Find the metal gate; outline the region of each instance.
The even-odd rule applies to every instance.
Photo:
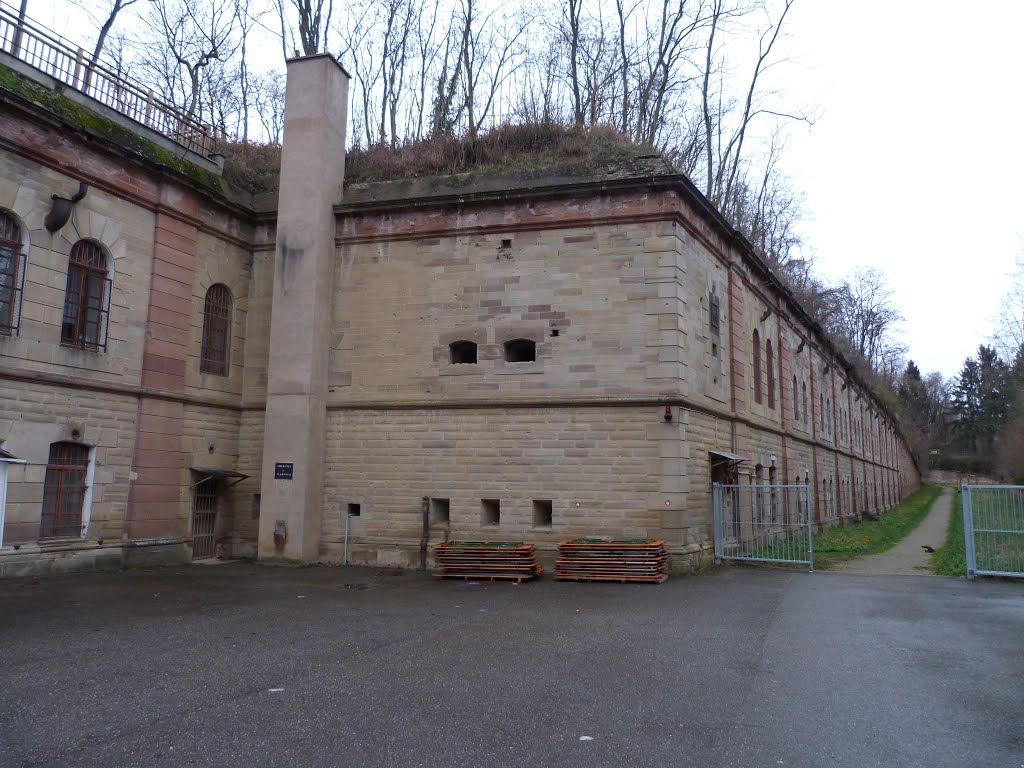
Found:
[[[209,476],[194,487],[192,525],[191,531],[192,537],[192,560],[212,558],[216,555],[216,526],[218,479]]]
[[[728,485],[713,482],[714,535],[716,565],[723,560],[740,560],[792,564],[806,564],[813,573],[812,513],[810,486],[804,484],[790,485]]]
[[[1012,577],[1024,577],[1024,486],[975,486],[964,484],[962,488],[963,514],[967,575],[972,579],[977,575],[990,575]]]

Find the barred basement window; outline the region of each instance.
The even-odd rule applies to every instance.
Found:
[[[81,535],[82,519],[90,448],[75,443],[59,442],[51,445],[44,483],[44,498],[41,518],[40,537],[77,537]]]
[[[506,362],[530,362],[536,360],[536,345],[534,341],[525,339],[517,339],[506,342],[504,346],[505,358]]]
[[[18,329],[25,272],[25,254],[22,239],[22,231],[17,219],[11,214],[5,211],[0,211],[0,335],[15,335]]]
[[[231,327],[232,297],[230,290],[224,284],[215,284],[208,289],[205,300],[200,362],[200,372],[223,376],[229,373],[229,347]]]
[[[106,348],[107,329],[112,282],[109,278],[107,253],[99,243],[89,240],[79,240],[72,248],[69,261],[61,336],[61,343],[66,346],[95,351]]]
[[[450,363],[455,364],[477,364],[477,344],[470,341],[462,340],[454,342],[449,345]]]

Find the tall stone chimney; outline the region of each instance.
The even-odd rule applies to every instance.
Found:
[[[311,562],[319,557],[323,491],[326,410],[332,306],[334,292],[335,226],[333,206],[341,201],[344,171],[349,76],[331,55],[318,55],[288,61],[278,209],[263,456],[258,551],[259,559],[283,559]]]

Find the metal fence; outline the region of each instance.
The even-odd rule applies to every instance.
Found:
[[[963,484],[962,488],[963,514],[967,575],[972,579],[977,575],[988,575],[1014,577],[1024,577],[1024,486],[979,486]]]
[[[214,151],[215,141],[209,128],[198,123],[176,108],[158,98],[152,90],[140,87],[91,59],[88,53],[61,37],[20,18],[17,11],[0,2],[0,49],[57,80],[82,92],[107,106],[197,153],[206,156]]]
[[[813,532],[812,495],[809,485],[728,485],[713,483],[713,492],[715,552],[716,564],[724,560],[739,560],[791,564],[804,564],[813,572]]]

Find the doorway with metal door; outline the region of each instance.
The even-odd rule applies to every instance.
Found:
[[[221,485],[219,478],[211,475],[204,475],[193,487],[191,534],[192,542],[192,561],[214,558],[216,555],[216,538],[219,489]]]

